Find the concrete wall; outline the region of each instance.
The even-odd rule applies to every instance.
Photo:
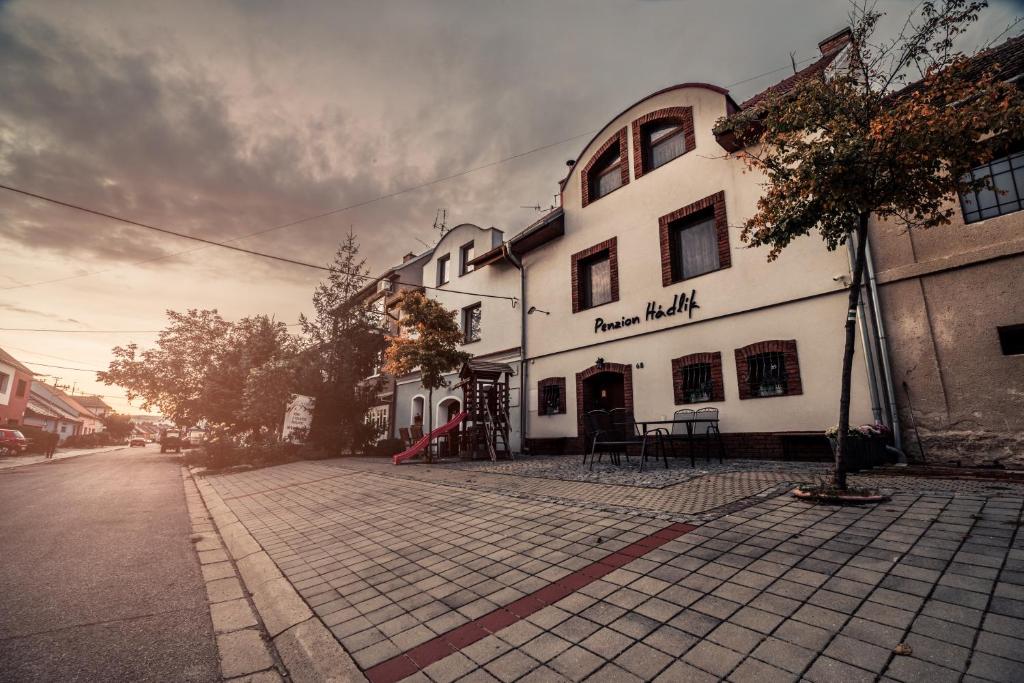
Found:
[[[1024,211],[965,225],[958,207],[952,225],[921,231],[909,231],[895,222],[873,221],[871,231],[882,311],[889,339],[897,402],[908,454],[919,457],[917,438],[911,427],[911,401],[927,459],[933,462],[980,464],[998,460],[1006,464],[1024,464],[1024,356],[1003,356],[999,343],[996,327],[1024,323]],[[912,400],[901,387],[906,381]]]

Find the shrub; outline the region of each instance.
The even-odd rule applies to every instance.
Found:
[[[253,442],[241,437],[220,433],[210,437],[207,442],[187,452],[185,459],[187,464],[206,468],[210,470],[221,470],[244,467],[255,468],[276,465],[306,459],[312,459],[323,456],[319,452],[304,445],[274,440],[270,441]]]
[[[14,427],[24,435],[28,441],[28,447],[25,453],[44,453],[46,449],[46,431],[39,427],[21,424]]]
[[[402,440],[397,438],[386,438],[368,446],[365,451],[367,455],[381,457],[389,457],[401,452],[406,448]]]

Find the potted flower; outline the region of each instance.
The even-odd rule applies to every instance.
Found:
[[[845,455],[847,472],[856,472],[872,466],[866,454],[867,436],[858,429],[850,428],[847,434],[847,450]],[[826,430],[825,434],[831,445],[834,457],[838,447],[838,424]]]

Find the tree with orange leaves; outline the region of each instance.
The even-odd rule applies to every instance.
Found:
[[[845,491],[849,424],[851,374],[854,351],[856,316],[865,264],[865,246],[870,215],[899,220],[910,229],[925,229],[949,223],[956,209],[951,197],[965,191],[991,187],[989,179],[973,180],[969,171],[990,159],[1024,128],[1024,97],[1017,86],[999,78],[998,65],[954,50],[955,43],[988,5],[980,0],[925,1],[893,40],[875,40],[880,13],[869,3],[857,4],[851,16],[852,40],[829,77],[807,78],[787,92],[769,96],[758,105],[718,121],[714,133],[735,139],[748,166],[765,174],[765,188],[756,211],[743,225],[742,239],[751,246],[768,246],[771,261],[796,238],[817,231],[831,251],[852,240],[855,254],[849,287],[833,487]]]

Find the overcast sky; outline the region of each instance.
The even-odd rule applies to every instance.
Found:
[[[369,200],[547,145],[545,149],[455,178],[303,224],[242,240],[240,246],[326,265],[341,235],[352,228],[375,272],[437,238],[432,226],[437,208],[447,208],[449,225],[465,222],[498,227],[511,236],[538,216],[528,205],[550,206],[566,165],[596,130],[635,100],[673,83],[701,81],[727,86],[738,102],[789,74],[790,52],[800,61],[817,55],[817,41],[846,25],[848,0],[691,1],[430,0],[173,2],[0,1],[0,182],[191,234],[222,240]],[[319,273],[133,228],[0,191],[0,327],[156,330],[165,324],[165,309],[216,308],[228,319],[265,312],[290,323],[307,310]],[[115,344],[152,344],[154,334],[61,334],[0,331],[0,345],[34,368],[95,393],[124,395],[84,372],[48,368],[31,362],[103,369]],[[993,2],[976,30],[976,40],[997,34],[1022,10],[1020,2]],[[890,15],[901,18],[917,2],[889,0]],[[118,410],[131,410],[123,400],[109,399]]]

